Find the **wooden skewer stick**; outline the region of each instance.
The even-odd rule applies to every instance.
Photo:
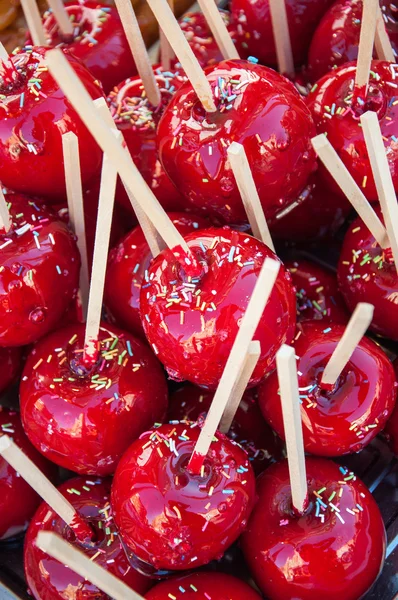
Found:
[[[226,433],[229,431],[243,395],[246,389],[261,354],[261,347],[259,341],[252,341],[249,346],[247,353],[238,378],[231,393],[230,400],[225,409],[221,420],[219,429],[222,433]]]
[[[375,39],[379,0],[363,0],[363,7],[361,28],[355,82],[355,88],[359,91],[364,90],[364,97],[366,95],[373,53]]]
[[[172,61],[175,56],[175,54],[165,35],[164,34],[162,29],[160,28],[159,34],[160,46],[160,55],[162,67],[164,71],[169,71],[171,67]],[[168,3],[173,13],[174,13],[174,0],[168,0]]]
[[[117,577],[89,558],[86,554],[82,552],[55,533],[48,531],[40,531],[35,541],[37,546],[43,551],[66,566],[86,580],[90,582],[111,598],[115,600],[144,600],[143,597],[133,590]]]
[[[92,532],[88,525],[83,521],[73,506],[68,501],[48,479],[44,475],[31,459],[27,457],[23,451],[19,448],[9,436],[3,435],[0,439],[0,454],[58,515],[67,524],[72,527],[79,538],[84,540],[92,537]]]
[[[232,142],[227,151],[232,170],[238,186],[245,209],[254,237],[259,239],[275,252],[275,248],[272,239],[264,213],[244,147],[240,144],[236,142]]]
[[[4,62],[8,62],[9,58],[7,51],[2,43],[0,41],[0,61]]]
[[[280,263],[270,258],[266,258],[258,278],[253,292],[242,320],[214,397],[202,429],[189,462],[188,469],[194,473],[199,473],[204,460],[226,407],[231,401],[236,382],[242,372],[242,368],[251,342],[274,286],[280,267]]]
[[[74,132],[69,132],[62,135],[62,139],[64,166],[69,217],[72,228],[77,237],[77,243],[81,259],[81,265],[79,286],[81,302],[82,306],[83,320],[85,320],[87,315],[88,298],[89,290],[89,273],[84,210],[78,139]]]
[[[37,5],[36,0],[21,0],[21,4],[22,8],[33,43],[36,46],[46,46],[47,42],[45,33],[42,22],[41,16]]]
[[[326,366],[321,379],[321,385],[330,386],[334,385],[353,353],[362,338],[365,334],[371,323],[374,311],[374,306],[367,303],[358,303],[340,340]]]
[[[161,101],[161,95],[149,58],[148,54],[133,7],[130,0],[114,0],[131,51],[139,74],[144,86],[147,97],[150,103],[154,106],[158,106]]]
[[[92,100],[82,83],[64,56],[61,50],[53,49],[46,52],[46,62],[52,75],[87,127],[99,145],[112,162],[129,189],[134,191],[134,197],[169,247],[174,249],[175,255],[181,251],[175,247],[181,247],[185,255],[185,261],[190,263],[194,260],[187,244],[182,236],[171,221],[142,177],[128,153],[125,152],[111,130],[103,120],[93,108]]]
[[[166,0],[148,0],[148,3],[158,22],[174,51],[205,110],[208,112],[216,112],[216,106],[214,102],[212,90],[209,82],[197,59],[194,54]]]
[[[240,57],[238,52],[233,42],[216,3],[214,0],[198,0],[198,3],[203,13],[211,31],[224,59],[239,59]]]
[[[69,14],[64,5],[62,0],[47,0],[48,4],[61,31],[63,35],[68,36],[72,36],[74,31],[73,25],[69,17]]]
[[[342,190],[362,220],[375,238],[379,245],[383,248],[389,247],[389,241],[386,229],[383,225],[370,204],[331,144],[325,135],[321,134],[312,139],[312,144],[318,156],[333,178]]]
[[[375,181],[387,231],[396,268],[398,273],[398,204],[384,144],[377,113],[369,111],[361,116],[361,122],[363,130],[373,174]]]
[[[103,159],[95,238],[93,260],[90,285],[83,357],[85,362],[94,364],[98,357],[98,337],[101,317],[104,287],[111,229],[118,172],[105,153]],[[115,130],[114,135],[121,139],[121,134]]]
[[[135,199],[133,194],[128,188],[123,180],[123,184],[133,209],[136,215],[153,257],[155,257],[167,246],[138,203]],[[116,125],[114,121],[104,98],[100,98],[94,101],[94,104],[98,112],[111,129],[116,130]],[[129,153],[127,146],[125,146],[125,152]]]
[[[378,8],[378,14],[376,28],[375,44],[376,52],[378,59],[394,63],[396,59],[386,27],[382,11],[380,5]]]
[[[286,4],[285,0],[269,0],[269,4],[270,14],[277,57],[278,67],[279,72],[293,77],[295,74],[294,62],[287,16]]]
[[[3,191],[0,184],[0,229],[3,228],[7,232],[10,230],[12,223],[7,204]]]
[[[286,442],[290,481],[291,486],[293,507],[301,514],[305,511],[308,501],[308,496],[305,459],[300,406],[298,379],[295,352],[293,348],[287,345],[283,345],[276,355],[277,371],[281,398],[285,438]]]

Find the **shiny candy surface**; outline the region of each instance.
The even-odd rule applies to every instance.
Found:
[[[64,600],[68,598],[79,600],[108,600],[109,596],[99,590],[96,586],[39,549],[34,541],[40,531],[50,531],[59,535],[82,551],[92,560],[120,579],[138,593],[143,594],[148,590],[151,584],[150,580],[137,572],[129,563],[118,536],[112,516],[109,499],[110,495],[110,481],[77,477],[64,482],[59,490],[93,529],[94,539],[91,543],[83,544],[77,541],[73,532],[45,502],[41,504],[31,522],[25,539],[24,558],[26,581],[35,600]]]
[[[323,371],[345,330],[345,326],[332,323],[326,324],[313,321],[308,321],[299,325],[294,346],[298,359],[297,363],[305,450],[312,454],[323,456],[335,456],[359,451],[368,444],[383,428],[395,406],[397,387],[395,375],[390,361],[385,353],[371,340],[363,338],[353,353],[334,386],[323,388],[321,382]],[[277,374],[273,372],[259,388],[259,403],[265,419],[284,438],[284,430]]]
[[[175,94],[159,123],[158,138],[159,157],[166,171],[193,210],[198,214],[202,213],[222,222],[233,223],[247,222],[243,204],[227,157],[227,149],[233,140],[244,145],[266,217],[270,218],[294,200],[306,184],[309,177],[316,168],[315,156],[310,141],[315,132],[311,117],[303,101],[292,84],[271,69],[246,61],[227,60],[205,70],[212,89],[217,108],[216,112],[206,114],[190,83],[183,84]]]
[[[188,278],[170,250],[164,250],[153,260],[142,285],[140,302],[142,321],[145,333],[153,349],[166,368],[170,377],[176,380],[184,380],[213,389],[217,386],[265,258],[269,257],[276,258],[272,251],[262,243],[249,235],[226,228],[209,228],[186,236],[186,242],[203,267],[203,276],[198,278]],[[281,266],[277,280],[254,336],[261,343],[261,355],[251,379],[251,385],[257,384],[266,374],[274,369],[275,354],[283,342],[289,343],[293,337],[295,324],[295,295],[288,272]]]
[[[212,600],[260,600],[260,596],[250,587],[245,583],[234,577],[221,573],[212,573],[201,572],[189,574],[183,577],[178,577],[159,584],[149,591],[145,597],[148,600],[168,600],[172,598],[175,600],[201,600],[201,598]]]
[[[245,527],[254,502],[255,488],[255,479],[246,454],[242,449],[220,433],[212,444],[204,462],[201,474],[193,476],[186,468],[200,431],[197,424],[174,422],[143,434],[124,455],[118,466],[112,486],[112,505],[115,521],[123,540],[134,555],[132,559],[143,568],[154,571],[185,570],[201,566],[218,557],[236,540]]]
[[[290,597],[302,600],[315,600],[321,596],[324,600],[358,600],[371,586],[380,572],[384,562],[386,542],[384,525],[377,505],[367,488],[354,474],[332,462],[324,459],[306,457],[309,506],[304,515],[298,516],[292,512],[291,495],[287,461],[272,466],[262,474],[258,487],[259,499],[242,539],[244,554],[257,584],[269,600],[285,600]]]
[[[163,418],[167,405],[167,386],[161,366],[147,346],[130,335],[104,323],[99,330],[99,360],[90,368],[85,366],[82,360],[82,350],[84,342],[85,325],[73,325],[50,334],[32,350],[23,372],[20,390],[21,412],[25,430],[32,443],[46,456],[59,465],[81,474],[109,475],[113,473],[122,454],[137,437],[155,422]]]

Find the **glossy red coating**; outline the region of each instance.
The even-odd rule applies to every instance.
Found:
[[[66,1],[65,6],[68,13],[73,19],[74,32],[71,40],[62,34],[51,11],[47,11],[43,17],[43,23],[48,45],[66,48],[90,71],[94,78],[100,81],[106,94],[117,84],[128,77],[136,75],[137,71],[133,57],[124,33],[123,27],[116,8],[103,1],[93,0]]]
[[[141,567],[158,571],[186,570],[198,567],[222,556],[223,552],[237,539],[245,527],[254,502],[255,490],[255,479],[246,453],[237,445],[217,431],[217,441],[213,442],[205,459],[203,471],[198,475],[191,474],[186,468],[201,430],[197,423],[175,422],[145,433],[131,445],[120,461],[113,481],[111,502],[115,521],[123,541],[131,551]]]
[[[307,184],[293,203],[276,214],[274,218],[267,220],[274,239],[285,240],[289,242],[308,242],[331,237],[338,231],[351,211],[351,206],[348,200],[341,193],[337,193],[328,186],[317,171],[309,180]]]
[[[360,451],[364,447],[383,429],[395,405],[397,390],[396,378],[390,360],[380,347],[369,339],[364,337],[357,347],[331,390],[322,387],[321,380],[324,369],[345,330],[345,326],[333,323],[327,324],[314,321],[300,323],[294,346],[296,353],[303,428],[304,448],[309,453],[322,456],[336,456]],[[278,379],[275,371],[259,388],[259,404],[265,418],[280,436],[284,438],[284,430]]]
[[[296,289],[297,309],[297,322],[312,320],[316,320],[326,322],[332,322],[344,324],[348,322],[350,316],[348,312],[342,296],[338,289],[337,278],[333,272],[322,267],[316,263],[304,259],[298,258],[297,260],[285,262],[285,266],[289,271],[291,275],[293,283]]]
[[[396,67],[390,63],[381,61],[372,61],[370,79],[365,104],[358,105],[354,102],[353,95],[356,63],[349,63],[336,69],[320,79],[307,98],[307,104],[311,111],[316,126],[317,134],[326,133],[329,140],[369,201],[377,201],[378,197],[368,157],[365,141],[359,119],[360,115],[369,110],[375,111],[378,116],[389,165],[396,190],[398,190],[398,147],[396,141],[398,134],[398,106],[395,102],[396,96]],[[339,189],[322,167],[321,171],[334,190]]]
[[[172,598],[175,600],[199,600],[203,599],[216,600],[260,600],[260,597],[255,590],[242,581],[232,576],[221,573],[197,572],[160,583],[150,590],[144,597],[148,600],[168,600]]]
[[[183,198],[164,170],[159,160],[156,143],[156,135],[158,122],[176,90],[186,79],[181,68],[165,73],[161,67],[154,67],[155,78],[158,83],[161,95],[161,101],[158,107],[154,107],[149,101],[143,88],[142,80],[138,77],[127,79],[115,87],[110,93],[107,99],[112,115],[118,128],[123,134],[128,149],[137,167],[147,183],[165,210],[170,211],[183,209]],[[126,193],[122,194],[119,190],[118,198],[125,206],[131,210],[131,205]],[[118,186],[122,188],[120,181]]]
[[[371,326],[371,330],[378,334],[398,341],[398,281],[397,272],[393,262],[390,249],[383,251],[359,217],[352,224],[346,234],[340,256],[338,267],[338,281],[340,290],[343,295],[349,309],[352,313],[358,302],[367,302],[374,305],[374,314]],[[380,209],[376,209],[379,219],[383,220]]]
[[[227,149],[233,140],[244,145],[266,217],[270,218],[293,201],[306,185],[309,177],[316,168],[315,156],[310,141],[315,132],[310,114],[298,92],[289,81],[270,69],[247,61],[228,60],[206,69],[206,76],[212,88],[217,108],[216,112],[206,114],[190,83],[183,84],[176,93],[164,113],[158,128],[158,146],[160,159],[166,171],[185,198],[192,211],[229,223],[245,223],[247,219],[241,198],[227,157]]]
[[[246,58],[251,55],[259,59],[261,63],[271,66],[276,67],[277,61],[272,26],[270,17],[269,0],[231,0],[232,22],[236,30],[237,47],[242,58]],[[294,59],[296,66],[306,63],[308,48],[313,34],[322,16],[334,0],[286,0],[286,6],[289,26],[289,30]]]
[[[123,238],[117,246],[110,252],[108,262],[104,294],[104,302],[107,309],[115,321],[117,325],[139,336],[143,337],[143,328],[140,315],[140,296],[141,284],[153,258],[141,227],[137,226]],[[205,228],[209,224],[204,218],[182,213],[168,213],[171,220],[182,235]]]
[[[20,346],[32,343],[48,333],[57,323],[68,307],[77,290],[79,279],[80,258],[74,237],[65,224],[43,206],[19,194],[7,194],[7,201],[10,205],[10,214],[12,218],[12,226],[9,232],[0,229],[0,346]]]
[[[9,464],[6,460],[0,457],[0,541],[20,535],[27,527],[29,522],[41,500],[32,487],[25,482]],[[24,432],[19,414],[13,410],[0,406],[0,437],[7,434],[19,447],[39,468],[47,477],[53,480],[56,474],[56,467],[48,461],[32,446]]]
[[[235,441],[247,452],[252,467],[257,475],[273,462],[282,458],[283,442],[267,424],[264,420],[258,405],[258,394],[256,388],[245,392],[228,433],[228,437]],[[168,420],[184,420],[195,421],[207,414],[215,393],[208,391],[190,384],[186,384],[170,395]]]
[[[50,74],[48,70],[42,70],[46,49],[35,47],[33,51],[26,49],[12,56],[12,69],[9,62],[4,66],[0,78],[0,179],[3,185],[11,190],[45,198],[54,202],[60,202],[66,195],[62,148],[62,134],[71,131],[77,135],[79,142],[82,181],[85,186],[99,171],[102,159],[102,152]],[[66,51],[65,55],[93,99],[103,96],[101,88],[84,66]]]
[[[102,324],[99,332],[100,358],[91,369],[84,366],[82,359],[85,327],[80,323],[57,331],[46,337],[32,350],[24,369],[20,389],[21,415],[25,430],[32,443],[46,456],[59,465],[81,474],[109,475],[113,473],[122,454],[137,437],[155,422],[163,418],[167,405],[167,386],[161,366],[146,345],[135,338],[109,325]]]
[[[223,56],[202,12],[188,12],[182,16],[179,20],[180,27],[183,32],[200,64],[204,68],[218,63],[223,60]],[[231,29],[230,24],[230,13],[224,10],[219,10],[227,27]]]
[[[315,32],[310,45],[308,59],[308,75],[314,83],[334,68],[348,62],[357,60],[362,17],[363,4],[362,0],[336,0],[323,17]],[[387,31],[394,50],[398,52],[398,42],[397,9],[390,0],[379,0],[383,13]]]
[[[188,246],[199,259],[207,272],[200,278],[189,280],[170,250],[166,249],[153,260],[143,283],[140,298],[142,322],[146,336],[171,378],[179,381],[187,380],[198,385],[215,389],[219,381],[262,266],[266,257],[277,258],[271,250],[261,242],[246,234],[226,228],[208,228],[185,237]],[[275,368],[275,355],[281,344],[290,342],[294,333],[296,308],[294,291],[289,273],[281,266],[275,285],[254,337],[261,345],[261,355],[250,381],[252,386],[257,384],[264,376]]]
[[[14,382],[22,367],[22,351],[17,347],[12,347],[10,348],[0,348],[0,362],[1,366],[0,373],[0,394],[4,391]]]
[[[76,477],[61,484],[59,490],[92,527],[95,537],[91,544],[83,544],[78,541],[72,531],[45,502],[41,504],[32,520],[25,538],[24,557],[25,575],[30,592],[36,600],[63,600],[67,598],[79,600],[108,600],[109,596],[99,590],[96,586],[38,548],[35,542],[38,533],[42,531],[54,532],[83,552],[97,564],[116,576],[138,593],[143,594],[152,586],[150,580],[132,568],[120,543],[112,516],[109,500],[110,494],[110,480],[86,479],[82,477]]]
[[[246,560],[257,584],[269,600],[285,600],[289,598],[304,600],[336,600],[358,600],[371,586],[381,571],[384,562],[386,543],[385,529],[377,504],[365,485],[351,472],[331,461],[308,456],[306,460],[307,478],[310,504],[305,514],[300,516],[293,512],[287,461],[273,465],[262,474],[258,482],[259,499],[250,519],[247,530],[242,537],[242,544]]]
[[[384,431],[386,435],[391,449],[395,455],[398,455],[398,405],[396,404],[395,408],[389,420],[388,421]],[[398,380],[398,359],[396,359],[393,364],[395,373]]]

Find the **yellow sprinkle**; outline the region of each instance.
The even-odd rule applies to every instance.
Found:
[[[364,188],[366,187],[367,183],[367,175],[365,175],[363,179],[362,186]]]
[[[38,368],[43,361],[42,357],[35,365],[33,368],[35,371]]]
[[[77,338],[77,334],[73,335],[71,339],[70,339],[68,343],[71,344],[75,343],[74,342]]]

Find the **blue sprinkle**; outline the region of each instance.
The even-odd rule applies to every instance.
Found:
[[[234,490],[229,489],[225,489],[221,492],[224,494],[229,495],[234,494]]]
[[[329,333],[331,331],[331,327],[326,328],[324,331],[323,329],[323,333]]]
[[[130,340],[127,340],[126,342],[128,353],[131,356],[133,356],[133,353],[131,348],[131,344]]]
[[[252,63],[255,64],[257,64],[259,62],[258,58],[251,56],[249,56],[247,60]]]

